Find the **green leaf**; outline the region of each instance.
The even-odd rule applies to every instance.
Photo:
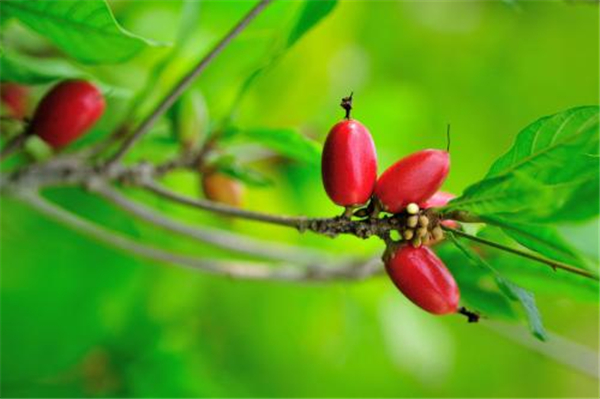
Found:
[[[478,253],[500,273],[511,281],[529,289],[538,294],[573,298],[578,301],[597,302],[599,285],[598,280],[587,279],[577,275],[554,270],[547,266],[526,258],[520,257],[504,251],[494,250],[479,246]],[[477,236],[490,240],[509,247],[516,243],[499,227],[489,224],[484,228],[478,231]],[[577,236],[578,228],[570,233]]]
[[[541,254],[549,258],[575,266],[583,268],[590,269],[590,267],[571,245],[560,235],[555,227],[548,225],[529,223],[519,223],[512,221],[509,222],[499,217],[493,217],[489,216],[483,218],[486,222],[496,226],[501,227],[506,234],[525,247]]]
[[[185,45],[198,25],[201,13],[201,9],[203,5],[203,0],[183,0],[182,4],[181,17],[177,33],[177,37],[174,44],[174,48],[179,49]]]
[[[449,208],[469,210],[482,216],[504,213],[507,220],[558,222],[559,221],[582,220],[598,214],[598,182],[600,178],[598,150],[599,140],[598,128],[599,124],[599,110],[597,106],[586,106],[571,109],[538,120],[521,131],[511,149],[493,164],[484,180],[473,185],[466,190],[464,195],[451,202]],[[582,195],[590,200],[585,202],[580,199]]]
[[[525,172],[533,176],[535,172],[542,175],[535,175],[538,180],[551,184],[572,180],[573,178],[591,173],[586,166],[598,164],[598,158],[588,156],[592,154],[597,154],[598,134],[597,130],[599,110],[598,106],[585,106],[575,108],[547,117],[542,118],[527,127],[519,133],[512,148],[492,165],[486,177],[493,177],[507,174],[517,170]],[[563,167],[567,165],[564,161],[569,161],[568,168]]]
[[[448,210],[458,209],[472,212],[478,215],[512,214],[516,217],[536,215],[546,209],[544,205],[552,202],[552,192],[533,178],[517,172],[506,175],[485,179],[467,188],[461,196],[451,201],[443,209]]]
[[[31,29],[47,38],[68,54],[81,62],[90,64],[117,63],[128,60],[153,43],[126,31],[118,24],[105,0],[88,0],[84,1],[74,0],[48,1],[40,0],[2,0],[2,11],[17,18]]]
[[[0,76],[0,81],[5,82],[13,82],[28,85],[43,84],[67,78],[82,77],[85,73],[62,59],[41,59],[29,57],[13,53],[8,53],[3,50],[0,53],[0,69],[2,73]]]
[[[291,47],[293,45],[306,33],[317,24],[333,10],[337,4],[337,0],[322,0],[318,1],[306,1],[304,7],[296,24],[290,33],[287,43],[287,47]]]
[[[225,156],[216,161],[213,165],[218,171],[244,183],[251,186],[260,187],[265,187],[273,185],[272,180],[259,172],[246,166],[236,163],[234,158],[230,156]]]
[[[492,274],[497,285],[502,292],[511,300],[519,302],[527,317],[531,332],[536,337],[541,340],[546,340],[547,336],[545,329],[542,322],[540,314],[535,303],[534,295],[530,292],[515,284],[501,275],[495,268],[482,258],[470,248],[462,243],[450,233],[448,235],[457,248],[459,248],[472,263],[482,269],[487,271]]]
[[[490,275],[489,271],[479,268],[464,268],[465,259],[465,255],[453,245],[441,245],[436,248],[436,253],[445,263],[460,287],[461,301],[467,308],[475,310],[491,318],[511,320],[518,320],[519,316],[512,306],[512,301],[499,291]]]
[[[515,283],[541,295],[572,299],[581,302],[598,303],[599,284],[597,280],[588,279],[574,274],[555,271],[548,267],[527,259],[514,256],[514,255],[497,251],[487,259],[498,271]]]
[[[543,325],[540,313],[536,305],[534,295],[530,292],[504,278],[498,276],[497,281],[499,286],[503,291],[506,294],[512,299],[516,301],[519,301],[527,316],[531,331],[535,337],[543,341],[547,340],[547,334]]]
[[[554,222],[578,222],[588,220],[597,217],[600,206],[600,179],[591,179],[585,184],[583,184],[573,190],[571,194],[564,204],[562,208],[565,212],[555,212],[550,219]]]
[[[287,158],[313,165],[318,165],[320,161],[321,148],[319,144],[312,140],[304,136],[297,131],[292,129],[253,129],[251,130],[230,130],[230,139],[239,141],[257,143]]]

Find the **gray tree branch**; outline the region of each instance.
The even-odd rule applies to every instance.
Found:
[[[118,233],[104,228],[65,210],[40,196],[34,191],[21,191],[18,195],[24,203],[28,204],[46,216],[73,229],[118,249],[158,262],[176,265],[217,275],[243,279],[271,280],[299,282],[342,280],[360,280],[381,272],[380,260],[376,258],[343,267],[330,268],[324,267],[299,268],[280,264],[270,265],[254,262],[199,258],[175,253],[139,243]]]
[[[266,242],[243,235],[212,228],[188,225],[164,216],[154,209],[149,208],[138,202],[129,199],[108,185],[100,185],[94,189],[100,195],[123,210],[149,223],[167,230],[198,241],[211,244],[215,246],[236,252],[277,261],[291,262],[307,266],[324,265],[340,266],[344,264],[357,263],[356,259],[351,259],[345,256],[335,256],[331,254],[304,247],[300,247],[278,243],[272,241]]]

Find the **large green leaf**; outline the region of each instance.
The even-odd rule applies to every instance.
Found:
[[[549,225],[529,223],[508,222],[500,217],[493,217],[489,216],[484,218],[485,222],[501,227],[506,234],[522,245],[549,258],[575,266],[589,269],[590,267],[571,245],[558,233],[557,229]]]
[[[312,140],[304,136],[299,132],[293,129],[276,129],[258,128],[260,129],[240,130],[230,130],[230,135],[228,139],[237,141],[257,143],[285,157],[312,165],[318,165],[320,161],[321,148],[319,144]]]
[[[597,129],[599,110],[598,106],[585,106],[570,109],[551,116],[542,118],[532,124],[519,133],[512,148],[492,165],[486,177],[505,175],[513,171],[519,170],[527,173],[548,184],[554,184],[572,180],[578,177],[590,174],[589,165],[598,165],[598,158],[588,156],[597,153],[598,133]],[[569,161],[568,165],[562,161]]]
[[[2,11],[16,18],[33,30],[44,36],[68,54],[81,62],[90,64],[115,63],[126,61],[148,46],[151,42],[126,31],[118,24],[105,0],[88,0],[84,1],[74,0],[49,1],[39,0],[3,0]]]
[[[337,4],[337,0],[328,0],[312,1],[306,1],[297,23],[291,31],[287,43],[287,47],[291,46],[295,43],[306,33],[317,24],[333,10]]]
[[[529,176],[516,172],[506,175],[485,179],[468,187],[461,196],[451,201],[444,209],[449,210],[459,209],[469,211],[479,215],[511,214],[519,217],[523,215],[532,216],[544,212],[552,201],[552,192],[545,186]]]
[[[4,50],[0,51],[0,69],[2,73],[0,76],[0,81],[5,82],[14,82],[28,85],[43,84],[62,79],[85,76],[84,72],[73,66],[64,60],[58,59],[43,59],[33,58],[13,53],[8,53]]]
[[[512,148],[495,162],[484,179],[468,188],[463,195],[450,203],[448,208],[468,210],[481,215],[512,214],[505,220],[540,221],[558,221],[581,220],[598,214],[598,191],[599,169],[598,146],[599,142],[598,127],[599,110],[597,106],[576,107],[538,120],[520,132]],[[582,195],[590,201],[581,201]]]
[[[540,340],[546,340],[546,332],[542,322],[540,314],[535,303],[534,295],[530,292],[515,284],[500,274],[495,268],[482,258],[470,248],[462,243],[455,237],[449,233],[449,237],[452,241],[464,254],[473,264],[490,273],[493,277],[499,289],[510,299],[520,304],[527,318],[532,334]]]

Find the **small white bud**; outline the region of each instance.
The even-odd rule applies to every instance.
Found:
[[[432,229],[433,236],[436,240],[440,240],[443,239],[444,235],[442,228],[439,226],[437,226]]]
[[[421,238],[417,237],[414,237],[411,243],[414,248],[417,248],[421,246],[422,244]]]
[[[420,209],[418,205],[415,203],[411,203],[407,205],[406,210],[408,214],[414,215],[418,213]]]
[[[418,216],[414,215],[408,217],[406,223],[408,227],[413,228],[417,226],[418,222]]]

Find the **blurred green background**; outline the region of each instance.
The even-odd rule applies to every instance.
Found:
[[[488,319],[472,326],[459,317],[434,317],[412,306],[383,276],[359,283],[306,284],[236,281],[142,260],[108,247],[45,218],[10,197],[1,198],[2,327],[2,396],[7,397],[75,397],[79,396],[146,397],[598,397],[598,292],[581,295],[574,290],[531,284],[547,328],[554,334],[546,345],[536,342],[523,326]],[[452,170],[444,189],[457,193],[483,176],[493,161],[508,149],[519,130],[538,118],[575,106],[598,103],[598,5],[572,2],[491,2],[342,1],[334,11],[261,75],[238,106],[234,124],[246,128],[295,127],[322,143],[329,127],[343,116],[338,99],[354,90],[354,116],[370,128],[377,146],[381,171],[398,158],[418,149],[446,147],[446,123],[452,126]],[[241,84],[255,69],[268,62],[279,41],[285,39],[302,3],[281,0],[268,8],[209,68],[194,86],[203,93],[213,125],[228,116]],[[248,189],[245,207],[277,213],[327,216],[340,213],[323,192],[318,165],[269,161],[255,164],[276,182],[272,187]],[[139,117],[251,7],[251,2],[203,1],[198,9],[199,19],[185,35],[187,40],[143,103]],[[146,242],[206,257],[232,257],[229,253],[173,236],[133,219],[91,195],[77,189],[54,189],[46,194],[69,209]],[[176,207],[135,192],[131,194],[182,220],[245,232],[253,236],[324,249],[334,253],[379,254],[384,248],[378,240],[359,241],[352,237],[330,239],[277,227],[217,217]],[[156,62],[170,53],[171,46],[150,49],[124,64],[96,67],[80,66],[112,87],[124,89],[108,95],[108,111],[90,137],[80,141],[79,146],[107,135],[128,111],[130,96],[141,89]],[[114,1],[110,4],[119,22],[130,31],[166,44],[176,42],[184,4],[179,1]],[[166,118],[131,157],[163,158],[175,152]],[[581,226],[565,226],[566,236],[588,254],[597,259],[598,225],[597,221]],[[6,43],[36,55],[48,46],[44,40],[15,24],[6,27]],[[166,183],[192,195],[200,195],[196,175],[183,171],[167,178]]]

